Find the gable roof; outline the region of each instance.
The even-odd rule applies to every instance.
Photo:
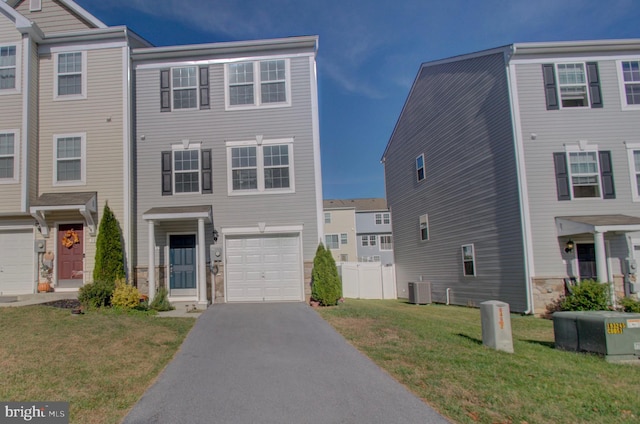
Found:
[[[382,198],[359,198],[357,199],[328,199],[323,201],[323,206],[325,210],[334,209],[354,209],[358,212],[369,211],[388,211],[386,199]]]
[[[33,23],[9,5],[4,3],[5,2],[0,1],[0,12],[7,16],[10,20],[14,22],[17,28],[24,28],[31,27]]]
[[[53,0],[65,6],[73,12],[78,16],[90,24],[98,28],[107,28],[107,25],[87,11],[75,2],[72,0]],[[15,8],[21,3],[27,0],[6,0],[7,4],[13,8]]]

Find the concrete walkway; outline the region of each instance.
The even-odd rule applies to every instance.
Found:
[[[199,318],[174,359],[125,418],[123,424],[174,423],[275,424],[302,423],[394,423],[448,423],[445,419],[403,387],[350,345],[307,305],[300,303],[275,304],[222,304],[211,307]]]

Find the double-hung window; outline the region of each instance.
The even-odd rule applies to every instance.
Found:
[[[255,141],[247,142],[227,142],[228,158],[228,164],[229,194],[274,193],[294,192],[293,165],[293,139],[265,140],[260,139]]]
[[[476,276],[475,257],[475,251],[474,244],[462,245],[463,276]]]
[[[640,108],[640,60],[634,60],[630,61],[621,61],[619,65],[621,79],[622,103],[624,109],[626,107],[631,108]]]
[[[417,181],[419,182],[425,179],[425,171],[424,154],[420,154],[416,159],[416,173]]]
[[[325,244],[327,249],[335,250],[339,249],[339,235],[337,234],[329,234],[325,235]]]
[[[82,134],[76,134],[60,135],[54,136],[54,158],[55,162],[54,167],[54,177],[55,185],[80,185],[85,183],[86,165],[86,155],[85,151],[86,141],[86,136],[83,132]]]
[[[574,198],[595,197],[600,197],[600,182],[597,152],[593,151],[585,152],[569,152],[569,166],[571,177],[571,182]]]
[[[340,236],[340,244],[343,245],[347,245],[348,243],[348,234],[346,233],[341,233]]]
[[[324,215],[324,223],[326,224],[330,224],[332,221],[332,217],[330,212],[325,212]]]
[[[0,132],[0,184],[5,183],[11,183],[17,181],[16,162],[17,151],[16,140],[16,130],[11,132]]]
[[[567,64],[557,64],[558,86],[559,86],[561,103],[563,108],[570,107],[588,107],[589,103],[585,65],[582,63],[569,63]]]
[[[640,143],[627,143],[626,146],[628,155],[632,192],[632,196],[633,200],[637,202],[640,201]]]
[[[210,109],[209,80],[209,66],[179,66],[168,69],[160,69],[160,94],[161,112],[169,112],[173,110],[183,110],[206,109]]]
[[[566,152],[554,153],[554,160],[558,200],[568,200],[582,198],[592,198],[615,199],[615,192],[611,156],[611,151],[598,151],[597,146],[590,146],[584,143],[580,146],[566,146]]]
[[[390,214],[388,213],[376,213],[375,216],[375,221],[376,225],[389,224],[390,224]]]
[[[56,73],[54,85],[55,93],[54,97],[56,100],[79,99],[87,97],[86,86],[86,69],[87,65],[86,56],[86,52],[65,52],[55,54],[55,67]]]
[[[200,180],[200,149],[174,150],[173,152],[174,170],[174,188],[176,194],[183,193],[200,193],[200,188],[199,182]]]
[[[393,249],[392,240],[392,236],[390,235],[381,235],[379,236],[380,246],[380,250],[383,251],[389,251]]]
[[[0,46],[0,94],[9,91],[14,91],[17,87],[16,83],[17,67],[17,47],[12,45],[10,46]]]
[[[568,63],[546,64],[542,64],[542,72],[547,110],[556,110],[562,108],[602,108],[603,106],[600,84],[598,62],[583,62],[581,63]]]
[[[368,246],[372,247],[376,246],[377,242],[377,238],[376,235],[363,235],[362,238],[361,242],[363,247],[367,247]]]
[[[424,214],[419,217],[419,222],[420,240],[424,241],[429,240],[429,227],[428,214]]]
[[[200,143],[182,143],[173,145],[171,151],[162,152],[162,196],[177,194],[176,195],[192,193],[212,194],[212,170],[211,149],[202,149]]]
[[[289,59],[274,59],[270,60],[231,63],[225,66],[225,77],[226,85],[225,100],[227,109],[249,108],[251,107],[286,106],[290,105],[291,99],[290,88]]]

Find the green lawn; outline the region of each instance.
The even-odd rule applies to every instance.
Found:
[[[479,309],[439,305],[412,305],[400,300],[373,301],[348,299],[341,306],[317,309],[320,314],[355,346],[409,389],[453,422],[464,423],[512,423],[516,424],[551,423],[640,423],[640,365],[611,364],[599,356],[558,351],[554,348],[553,321],[527,316],[511,315],[515,354],[510,354],[483,347]]]
[[[0,401],[70,401],[70,422],[75,423],[119,423],[174,355],[196,320],[188,318],[165,318],[89,311],[86,315],[74,316],[67,310],[44,306],[31,306],[15,308],[0,308]]]

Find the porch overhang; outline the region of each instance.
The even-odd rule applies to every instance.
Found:
[[[555,217],[557,232],[558,236],[568,236],[580,234],[591,234],[611,232],[623,233],[640,231],[640,217],[618,214],[612,215],[595,215]]]
[[[162,207],[159,207],[150,209],[143,214],[143,218],[147,221],[178,221],[204,219],[206,223],[213,223],[212,206],[210,205],[199,205],[197,206]]]
[[[30,208],[30,213],[36,220],[39,226],[40,231],[44,237],[49,237],[49,228],[46,219],[46,213],[56,211],[78,211],[83,217],[89,230],[90,236],[95,236],[97,228],[93,215],[97,213],[97,192],[70,192],[68,193],[45,193],[33,202]]]

